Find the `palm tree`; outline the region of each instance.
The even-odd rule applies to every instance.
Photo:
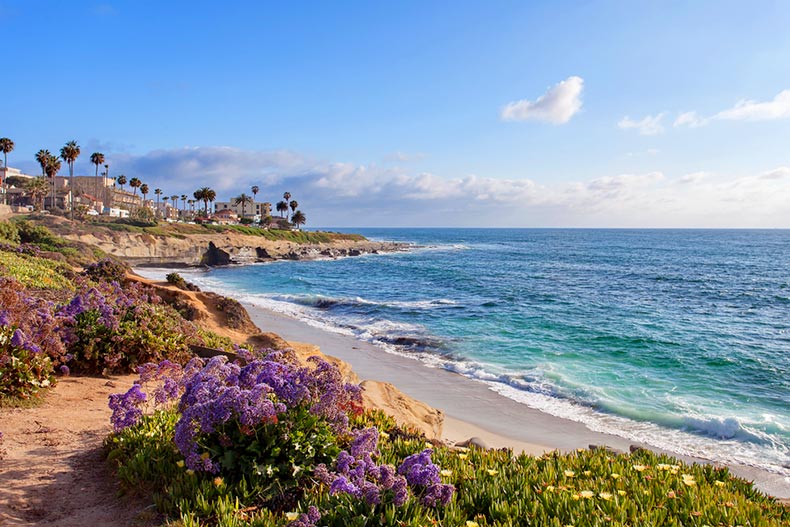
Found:
[[[144,183],[140,185],[140,190],[143,197],[143,205],[145,205],[146,197],[150,190],[148,185]]]
[[[136,198],[136,194],[137,190],[142,184],[141,180],[135,177],[132,177],[129,181],[129,183],[130,187],[134,189],[133,194]]]
[[[208,187],[204,187],[197,190],[193,193],[194,198],[199,201],[203,201],[205,208],[205,216],[208,217],[208,202],[213,201],[216,197],[216,192]]]
[[[99,188],[100,190],[99,181],[99,177],[98,170],[100,165],[104,164],[105,158],[103,154],[99,152],[94,152],[96,153],[91,154],[90,159],[91,163],[95,165],[96,168],[95,173],[96,186],[95,191],[97,199],[99,196]]]
[[[293,213],[295,213],[298,206],[299,205],[297,201],[296,200],[292,200],[289,204],[292,212]],[[293,214],[292,215],[293,218]]]
[[[51,178],[52,182],[52,208],[54,211],[56,198],[55,191],[55,183],[57,174],[61,168],[61,162],[59,158],[51,154],[46,162],[46,166],[45,171],[47,177]]]
[[[164,196],[162,197],[163,207],[163,217],[166,219],[168,217],[167,210],[167,203],[169,199],[169,197],[168,196]]]
[[[182,209],[185,214],[186,211],[186,201],[188,197],[184,194],[183,193],[180,197],[180,198],[182,202]]]
[[[178,219],[179,214],[177,213],[179,212],[178,207],[178,202],[179,196],[177,195],[171,195],[170,198],[173,204],[173,206],[176,210],[177,214],[176,216]]]
[[[191,213],[192,212],[194,212],[194,208],[195,200],[193,199],[188,199],[187,202],[189,205]]]
[[[295,211],[291,217],[291,221],[297,228],[301,225],[305,224],[306,222],[306,218],[304,214],[300,211]]]
[[[46,176],[46,166],[50,157],[51,157],[51,153],[48,150],[42,149],[37,152],[35,159],[40,165],[42,169],[42,176]]]
[[[44,199],[49,192],[49,184],[45,176],[40,176],[25,183],[25,188],[30,195],[35,205],[38,204],[37,210],[43,209],[43,203]]]
[[[73,200],[73,171],[74,163],[81,152],[79,146],[75,140],[73,140],[68,142],[61,148],[60,153],[61,158],[66,161],[69,167],[69,194]],[[74,206],[72,201],[70,204],[70,219],[74,220]]]
[[[253,203],[253,198],[244,193],[233,199],[234,205],[241,205],[242,209],[242,213],[241,217],[244,218],[245,216],[246,205]]]
[[[11,139],[7,138],[0,138],[0,149],[4,156],[4,165],[3,163],[4,172],[3,177],[0,181],[0,189],[4,185],[8,186],[6,183],[8,167],[7,162],[7,154],[14,150],[14,143]],[[4,203],[6,203],[5,192],[4,194]]]
[[[125,177],[126,176],[122,174],[118,176],[116,180],[117,182],[121,187],[121,191],[123,192],[123,187],[127,182],[127,178]]]
[[[251,187],[251,190],[253,194],[253,202],[255,198],[260,189],[259,190],[259,186],[255,185]]]
[[[288,205],[286,201],[279,201],[276,205],[276,210],[281,213],[281,217],[284,217],[283,212],[287,212],[288,208]]]
[[[156,196],[156,215],[158,216],[160,212],[159,209],[159,204],[160,196],[163,194],[162,189],[158,188],[154,190],[154,192]]]
[[[283,194],[283,198],[287,204],[287,201],[288,203],[291,197],[291,193],[290,192],[286,192]]]

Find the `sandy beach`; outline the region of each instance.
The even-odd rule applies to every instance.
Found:
[[[536,455],[555,449],[566,451],[597,445],[604,445],[627,452],[634,442],[618,436],[592,431],[584,424],[556,417],[529,407],[498,394],[482,383],[442,369],[428,367],[416,360],[392,354],[372,344],[344,335],[322,330],[290,317],[250,304],[245,305],[253,321],[262,329],[276,333],[289,342],[303,342],[319,346],[322,352],[347,362],[361,379],[392,383],[407,395],[443,411],[445,415],[444,440],[455,443],[474,437],[480,438],[491,448],[506,447]],[[790,499],[790,481],[786,477],[752,467],[735,465],[730,467],[733,473],[752,481],[762,491],[782,499]],[[704,459],[676,456],[688,462],[708,462]]]

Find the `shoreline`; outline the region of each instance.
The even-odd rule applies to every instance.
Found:
[[[431,367],[416,359],[391,353],[372,343],[316,327],[296,318],[247,302],[241,301],[253,323],[263,331],[274,333],[296,347],[317,347],[321,353],[345,362],[360,380],[390,383],[407,396],[444,413],[444,428],[441,439],[451,445],[477,436],[490,448],[509,448],[532,455],[539,455],[552,450],[569,451],[588,448],[592,445],[604,446],[625,452],[633,445],[667,454],[689,463],[709,463],[728,466],[733,474],[753,482],[758,490],[782,500],[790,500],[790,478],[761,468],[733,463],[719,463],[705,458],[679,454],[612,434],[592,430],[583,423],[552,415],[497,393],[485,383],[444,369]],[[142,273],[149,274],[152,269],[137,267]]]
[[[407,395],[445,413],[445,428],[442,439],[454,443],[476,437],[483,439],[489,448],[511,448],[515,451],[536,455],[553,450],[568,451],[587,448],[591,445],[605,446],[626,452],[633,445],[668,454],[689,463],[710,463],[721,465],[708,459],[681,455],[611,434],[593,431],[584,424],[548,414],[498,394],[483,383],[443,369],[429,367],[415,359],[389,353],[373,344],[348,336],[316,328],[300,320],[243,301],[254,323],[263,329],[277,334],[288,342],[309,343],[320,348],[321,352],[346,362],[361,379],[389,382]],[[784,476],[756,467],[734,464],[726,464],[733,474],[753,482],[759,490],[782,500],[790,499],[790,480]]]

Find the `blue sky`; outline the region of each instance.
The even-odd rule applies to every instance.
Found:
[[[114,175],[136,176],[169,194],[187,193],[209,184],[227,199],[257,184],[263,189],[258,199],[276,200],[287,189],[298,199],[312,226],[790,227],[790,2],[638,2],[634,1],[522,2],[229,2],[83,1],[0,0],[0,36],[6,50],[2,63],[5,81],[0,84],[0,135],[16,141],[8,164],[37,174],[34,155],[41,147],[54,151],[72,138],[83,146],[76,172],[90,174],[89,153],[103,151]]]

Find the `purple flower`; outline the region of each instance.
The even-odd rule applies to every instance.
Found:
[[[65,376],[69,376],[70,374],[70,370],[68,366],[64,364],[60,366],[60,372]]]
[[[141,407],[147,399],[147,396],[141,389],[140,385],[136,384],[124,394],[111,394],[109,397],[109,406],[113,411],[111,419],[115,431],[119,431],[136,424],[143,415]]]
[[[26,348],[26,338],[24,334],[21,329],[16,329],[13,334],[10,342],[11,346],[19,348]]]
[[[310,506],[306,514],[302,514],[295,520],[288,525],[292,527],[314,527],[321,518],[320,511],[314,506]]]

